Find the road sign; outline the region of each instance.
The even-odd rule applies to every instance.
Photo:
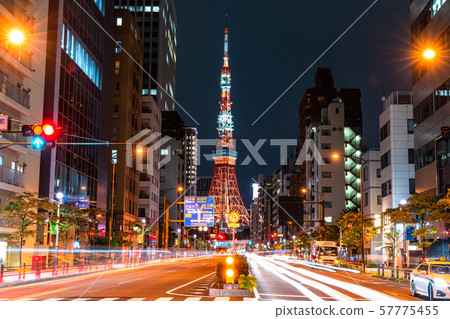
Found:
[[[233,224],[238,222],[240,220],[240,216],[239,213],[235,212],[230,212],[228,215],[228,221],[229,223],[233,223]]]
[[[34,136],[31,142],[32,147],[37,150],[38,150],[42,149],[45,145],[46,144],[45,140],[42,137],[38,136]]]
[[[187,196],[184,201],[185,203],[184,225],[187,227],[210,226],[214,226],[214,197],[201,197]]]
[[[0,129],[1,131],[5,131],[9,130],[9,119],[7,115],[1,115],[0,118]]]
[[[238,223],[228,223],[228,227],[233,228],[241,227],[240,226],[240,224]]]
[[[90,197],[89,196],[81,195],[64,195],[63,200],[64,198],[64,202],[68,203],[72,203],[75,204],[76,208],[79,209],[85,209],[89,208]]]

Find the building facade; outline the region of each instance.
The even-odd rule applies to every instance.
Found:
[[[47,23],[48,1],[40,1],[38,5],[33,2],[22,0],[0,2],[0,22],[2,26],[2,39],[0,43],[0,115],[8,116],[11,130],[20,131],[23,124],[39,124],[43,122],[44,95],[46,58],[45,45],[47,38]],[[0,152],[0,206],[6,206],[11,196],[25,192],[35,193],[39,192],[40,165],[41,151],[34,150],[30,145],[12,145],[8,147],[2,146]],[[18,266],[19,261],[17,254],[8,254],[8,248],[16,246],[6,238],[15,230],[6,227],[0,217],[0,265],[11,266]],[[0,137],[0,142],[4,143],[25,142],[31,138],[22,137],[22,133],[13,133],[1,132]],[[14,43],[9,38],[9,33],[16,30],[26,34],[22,43]],[[35,239],[30,237],[25,240],[24,248],[34,248]],[[30,254],[25,252],[23,258],[23,262],[32,262],[29,258]],[[38,244],[44,244],[43,232],[37,239]]]
[[[139,26],[128,10],[115,9],[114,14],[114,21],[121,21],[120,25],[114,25],[114,39],[121,44],[114,49],[114,55],[111,67],[113,71],[110,121],[110,141],[114,143],[125,143],[116,145],[111,152],[112,163],[109,170],[108,197],[115,196],[109,202],[109,209],[113,209],[113,234],[130,232],[138,219],[139,202],[142,194],[139,189],[139,173],[138,160],[142,157],[143,149],[134,145],[130,147],[127,143],[141,131],[141,110],[142,100],[141,96],[142,80],[142,71],[135,62],[141,64],[143,57],[143,46],[140,36]],[[125,54],[124,50],[133,53],[134,60]]]
[[[108,33],[112,33],[113,9],[112,3],[105,1],[83,0],[76,2],[65,0],[50,1],[48,13],[48,22],[46,72],[43,118],[56,124],[64,129],[64,138],[62,142],[75,143],[95,140],[107,141],[109,133],[109,122],[111,103],[110,89],[111,85],[111,71],[113,46],[107,34],[99,28],[99,24]],[[69,144],[65,145],[57,145],[54,149],[42,151],[40,186],[40,194],[52,198],[57,191],[67,195],[86,195],[90,197],[91,204],[101,208],[107,208],[108,166],[103,164],[110,162],[111,153],[104,146]]]
[[[197,129],[193,127],[185,127],[184,148],[184,184],[185,196],[197,196],[197,183],[196,185],[197,177],[197,156],[198,150]]]
[[[171,111],[175,110],[175,103],[173,99],[175,95],[175,89],[176,63],[177,57],[176,53],[177,41],[177,19],[175,7],[173,0],[114,0],[115,9],[128,9],[134,16],[141,30],[141,35],[144,45],[144,52],[143,67],[146,72],[144,72],[142,95],[152,95],[160,109],[164,111]]]

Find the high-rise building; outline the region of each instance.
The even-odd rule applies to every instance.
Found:
[[[57,0],[49,2],[45,86],[43,119],[54,122],[65,130],[65,138],[61,141],[75,144],[58,145],[53,149],[42,152],[40,184],[39,190],[42,195],[54,198],[54,193],[61,192],[67,195],[88,195],[92,205],[103,208],[107,208],[108,170],[111,154],[105,146],[76,144],[78,143],[108,140],[111,99],[110,95],[113,45],[106,32],[112,34],[113,6],[109,1],[87,0],[74,1],[64,0]]]
[[[146,146],[144,156],[147,164],[140,173],[139,180],[139,210],[138,214],[140,218],[145,217],[150,225],[154,225],[157,221],[159,217],[160,189],[160,167],[161,149],[153,146],[160,138],[151,139],[150,143]],[[157,135],[161,133],[161,121],[162,117],[161,112],[153,97],[149,96],[142,96],[141,131],[147,130],[148,133],[144,135],[149,137]],[[157,244],[157,236],[154,234],[149,234],[150,238],[149,244],[153,246]],[[157,233],[161,231],[158,227],[158,223],[156,223]],[[141,194],[148,194],[148,198],[144,195],[141,198]]]
[[[141,168],[137,163],[145,154],[145,149],[134,144],[130,147],[127,143],[141,131],[141,105],[142,71],[137,65],[142,63],[143,45],[140,37],[139,26],[128,10],[115,9],[114,14],[114,21],[121,20],[120,25],[114,25],[114,39],[121,44],[115,47],[111,68],[113,69],[111,93],[112,91],[110,114],[110,141],[114,143],[123,143],[114,146],[111,154],[114,164],[110,165],[108,177],[108,198],[114,197],[109,203],[109,209],[113,204],[113,234],[130,231],[130,225],[135,224],[138,217],[145,218],[138,213],[140,198],[150,200],[150,194],[139,189],[139,180]],[[133,59],[132,59],[122,51],[133,52]]]
[[[197,176],[196,188],[196,192],[197,196],[208,196],[209,194],[209,190],[211,186],[211,184],[212,176],[199,176],[198,178]]]
[[[175,110],[175,104],[173,99],[175,95],[175,87],[176,63],[177,57],[176,53],[177,41],[177,19],[175,7],[173,0],[114,0],[115,8],[120,9],[128,9],[134,16],[140,28],[142,38],[144,45],[144,55],[143,64],[144,70],[150,74],[153,80],[148,75],[144,73],[142,95],[149,95],[153,96],[161,110],[166,111],[171,111]]]
[[[347,168],[357,166],[361,152],[362,117],[361,106],[361,93],[359,89],[351,89],[344,88],[339,91],[334,87],[333,77],[329,68],[320,68],[316,71],[315,78],[315,87],[307,89],[299,105],[299,138],[298,142],[297,153],[300,153],[305,144],[309,128],[313,122],[320,122],[322,117],[322,109],[326,108],[334,101],[338,101],[343,103],[345,115],[343,119],[343,127],[346,128],[344,133],[346,146],[345,152],[340,155],[351,156],[355,159],[347,158]],[[298,172],[293,177],[291,181],[292,186],[291,191],[291,195],[301,196],[301,191],[306,185],[306,161],[298,168]],[[359,208],[359,198],[356,197],[358,188],[353,183],[349,183],[348,186],[357,191],[346,191],[346,207],[352,207],[352,203]],[[346,181],[356,180],[352,178]]]
[[[440,131],[442,127],[450,126],[450,74],[449,69],[450,57],[448,53],[450,46],[450,1],[442,0],[413,0],[411,4],[411,40],[415,58],[412,70],[414,114],[414,135],[416,191],[440,198],[444,197],[450,187],[450,162],[448,154],[450,151],[449,136]],[[428,51],[435,54],[423,54]]]
[[[381,175],[380,152],[378,149],[370,149],[361,156],[363,161],[362,168],[362,194],[363,192],[362,204],[364,215],[372,219],[378,234],[371,239],[370,247],[366,246],[366,258],[369,263],[374,263],[381,264],[386,260],[385,247],[383,247],[383,233],[381,227],[381,218],[382,214],[381,203]]]
[[[271,202],[271,188],[272,176],[265,176],[261,173],[258,177],[258,201],[257,199],[258,207],[258,216],[259,224],[258,231],[259,245],[270,245],[271,241],[270,235],[272,231],[272,226],[271,219],[272,221],[271,212],[272,205]]]
[[[35,2],[19,0],[0,1],[0,22],[2,26],[2,39],[0,43],[0,115],[9,117],[10,129],[20,131],[23,124],[41,124],[43,119],[45,75],[45,44],[47,40],[47,21],[48,1],[39,1],[39,6]],[[34,150],[28,145],[8,145],[8,143],[23,142],[29,141],[30,138],[24,138],[21,133],[11,133],[1,132],[0,140],[3,144],[0,151],[0,206],[8,205],[8,198],[19,193],[28,192],[35,193],[39,191],[40,163],[41,151]],[[8,267],[15,267],[19,265],[18,254],[7,254],[10,247],[18,247],[7,238],[15,230],[4,226],[0,215],[0,263]],[[15,39],[9,39],[9,33],[16,30],[26,35],[22,43],[14,43]],[[24,248],[33,248],[35,243],[34,238],[26,238]],[[8,128],[6,117],[2,117],[2,130]],[[37,243],[44,243],[42,232],[37,239]],[[28,260],[29,253],[24,252],[24,260]]]
[[[197,129],[193,127],[185,127],[184,148],[184,182],[185,196],[197,196],[197,187],[196,183],[197,177],[197,156],[198,150]]]
[[[382,200],[381,210],[385,211],[390,208],[396,208],[402,200],[407,200],[415,190],[414,153],[414,127],[412,97],[411,92],[394,92],[384,100],[383,107],[383,111],[379,118],[380,126],[381,193]]]

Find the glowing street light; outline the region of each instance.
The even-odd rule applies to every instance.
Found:
[[[24,41],[24,37],[25,39],[24,33],[18,30],[14,30],[9,33],[9,39],[12,43],[16,44],[20,44]]]
[[[138,153],[136,154],[142,154],[144,150],[142,149],[144,148],[137,148],[136,152]]]
[[[436,54],[434,53],[436,52],[430,49],[428,49],[424,51],[423,55],[426,59],[430,59],[429,60],[434,58]]]

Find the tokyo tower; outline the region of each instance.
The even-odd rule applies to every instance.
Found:
[[[220,82],[221,92],[220,109],[217,122],[218,124],[217,149],[213,152],[214,164],[214,171],[209,192],[209,196],[214,197],[214,213],[216,222],[227,221],[228,213],[233,212],[238,212],[243,222],[250,226],[250,217],[244,205],[238,186],[235,166],[237,157],[237,153],[234,148],[233,135],[234,124],[233,123],[233,117],[231,113],[231,100],[230,96],[231,86],[231,71],[229,65],[228,42],[228,28],[226,22],[224,44],[224,62],[221,71],[221,78]]]

